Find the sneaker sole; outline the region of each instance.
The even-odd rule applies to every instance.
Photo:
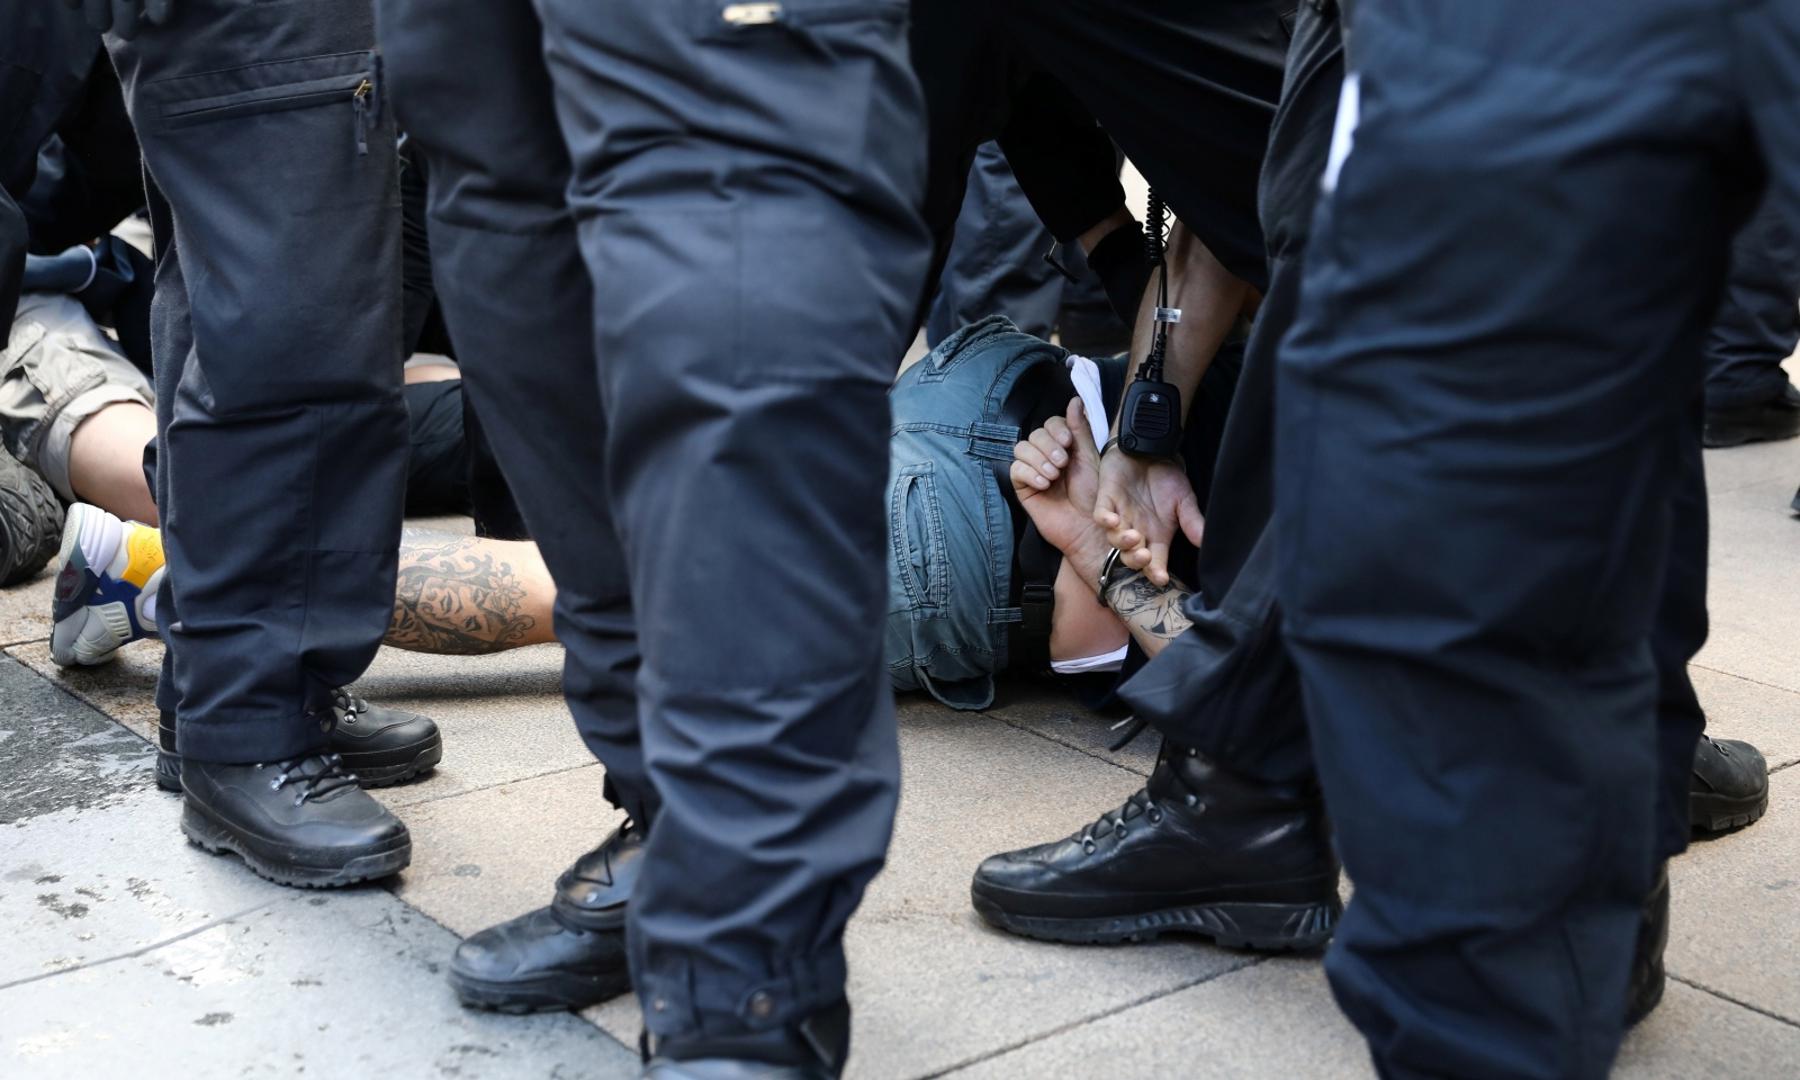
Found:
[[[357,777],[359,786],[365,789],[383,788],[397,785],[432,771],[442,759],[442,739],[436,739],[422,749],[410,760],[401,764],[366,771],[352,768]],[[159,749],[154,770],[155,784],[162,790],[176,794],[182,793],[180,756]]]
[[[460,1003],[469,1008],[517,1015],[551,1011],[574,1011],[601,1003],[629,992],[631,988],[629,976],[623,972],[611,975],[579,975],[571,973],[554,973],[517,981],[493,981],[468,975],[451,968],[449,981]]]
[[[296,849],[282,850],[271,845],[257,845],[225,825],[191,800],[186,800],[180,827],[190,843],[216,855],[227,853],[236,854],[255,874],[279,884],[305,888],[335,888],[387,877],[399,872],[410,864],[411,844],[409,836],[403,836],[385,848],[359,855],[336,867],[309,866],[288,858]]]
[[[1318,949],[1329,942],[1343,908],[1339,900],[1309,905],[1244,903],[1238,902],[1182,906],[1123,916],[1092,918],[1062,918],[1020,915],[1010,912],[977,893],[971,897],[976,912],[990,925],[1020,936],[1068,944],[1121,944],[1153,941],[1166,934],[1177,933],[1205,937],[1224,947],[1264,951],[1293,951]]]
[[[1766,784],[1758,795],[1741,798],[1733,798],[1710,793],[1690,792],[1690,829],[1704,833],[1721,833],[1748,826],[1762,817],[1768,808],[1769,792]]]

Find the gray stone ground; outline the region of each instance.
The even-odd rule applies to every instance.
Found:
[[[446,731],[446,760],[430,779],[382,794],[412,826],[416,861],[392,886],[322,894],[283,890],[181,842],[177,802],[150,783],[153,684],[161,647],[144,642],[102,669],[62,673],[48,662],[48,574],[0,597],[0,1024],[0,1077],[164,1076],[619,1077],[633,1075],[637,1018],[628,1000],[575,1016],[501,1017],[461,1011],[442,979],[456,937],[546,900],[552,876],[614,823],[600,796],[601,774],[574,734],[558,692],[559,650],[547,646],[487,659],[436,658],[384,651],[359,688],[370,697],[434,714]],[[1069,832],[1138,786],[1151,764],[1151,740],[1108,754],[1102,721],[1044,696],[971,717],[908,701],[901,716],[906,785],[892,858],[850,929],[858,1077],[1353,1077],[1369,1075],[1358,1038],[1333,1008],[1316,957],[1270,959],[1187,941],[1121,948],[1066,948],[1020,941],[981,927],[966,904],[968,874],[984,854]],[[1716,733],[1755,740],[1775,766],[1772,811],[1753,829],[1698,845],[1675,866],[1669,993],[1661,1009],[1628,1041],[1617,1074],[1633,1078],[1800,1076],[1800,772],[1800,521],[1786,509],[1800,478],[1800,442],[1711,453],[1713,637],[1693,668]]]

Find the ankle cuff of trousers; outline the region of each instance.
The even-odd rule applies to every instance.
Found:
[[[650,964],[633,963],[633,975],[647,1028],[657,1039],[688,1039],[773,1030],[791,1026],[844,1000],[847,969],[841,946],[833,952],[790,962],[761,980],[746,981],[743,969],[713,965],[702,958],[667,955]]]
[[[280,718],[249,716],[235,717],[215,715],[200,720],[177,719],[177,752],[185,759],[223,764],[248,764],[274,762],[308,754],[328,752],[329,726],[321,724],[317,714],[298,714]]]

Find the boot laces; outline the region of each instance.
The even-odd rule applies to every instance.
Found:
[[[1141,816],[1147,816],[1152,824],[1159,822],[1162,816],[1146,786],[1133,793],[1118,809],[1107,812],[1083,830],[1077,837],[1085,850],[1090,854],[1097,848],[1097,841],[1111,835],[1123,840],[1128,834],[1128,823]]]
[[[333,708],[341,722],[355,724],[359,717],[367,713],[371,707],[367,701],[343,689],[338,689],[333,692]]]
[[[357,785],[357,776],[344,768],[339,754],[313,754],[255,767],[275,771],[270,787],[277,792],[292,785],[296,790],[295,806],[320,798],[332,792]]]

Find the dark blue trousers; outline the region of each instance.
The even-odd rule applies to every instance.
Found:
[[[558,586],[557,632],[567,649],[564,687],[581,733],[606,767],[613,800],[651,827],[647,859],[629,909],[630,964],[649,1030],[673,1038],[780,1027],[844,998],[843,927],[884,858],[899,791],[894,711],[881,663],[889,384],[919,306],[930,253],[922,218],[924,139],[919,90],[905,59],[905,0],[786,2],[774,23],[744,16],[745,5],[624,0],[382,0],[382,40],[404,125],[429,161],[431,247],[440,299],[486,433]]]
[[[1743,228],[1732,248],[1730,269],[1721,305],[1706,340],[1706,402],[1708,409],[1729,409],[1762,403],[1781,396],[1790,381],[1781,366],[1800,340],[1800,250],[1775,205],[1764,205]]]
[[[1662,851],[1656,806],[1673,792],[1666,764],[1698,731],[1691,693],[1667,678],[1704,638],[1704,559],[1690,555],[1704,528],[1696,443],[1703,338],[1717,307],[1731,235],[1755,201],[1760,174],[1790,229],[1800,194],[1800,5],[1699,2],[1471,5],[1439,0],[1361,0],[1350,37],[1356,109],[1340,111],[1341,140],[1307,256],[1299,321],[1280,349],[1276,394],[1278,585],[1286,635],[1302,680],[1315,760],[1356,895],[1326,962],[1335,992],[1388,1077],[1599,1077],[1616,1055],[1641,904]]]
[[[390,616],[406,470],[407,417],[400,389],[400,227],[394,126],[383,96],[369,0],[306,0],[282,5],[186,0],[165,27],[147,27],[132,41],[108,40],[162,215],[151,332],[159,413],[157,496],[169,569],[162,609],[174,685],[159,690],[159,701],[177,706],[179,751],[202,761],[266,762],[324,748],[330,691],[354,680],[373,658]]]

